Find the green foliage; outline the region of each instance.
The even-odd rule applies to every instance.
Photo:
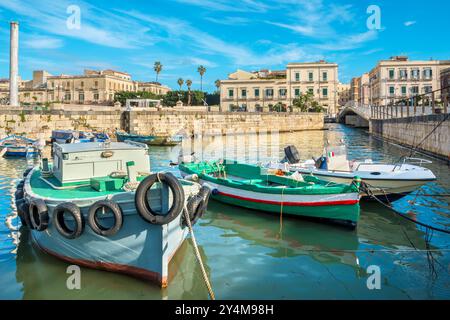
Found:
[[[21,122],[25,122],[26,121],[25,116],[25,112],[23,111],[21,111],[20,116],[20,120]]]
[[[164,106],[168,106],[172,107],[177,105],[175,104],[180,100],[182,101],[184,105],[188,104],[189,95],[189,91],[169,91],[163,98],[163,104]],[[203,105],[203,101],[202,100],[205,96],[204,92],[203,92],[197,90],[193,91],[190,91],[191,97],[191,105]]]
[[[158,100],[162,98],[162,96],[155,94],[151,92],[144,91],[136,92],[130,92],[122,91],[120,92],[116,92],[114,98],[114,102],[118,102],[117,101],[121,103],[121,105],[125,105],[127,99],[153,99]]]
[[[216,105],[220,105],[220,94],[218,92],[211,94],[207,93],[205,99],[207,103],[209,106]]]
[[[324,110],[323,106],[320,105],[314,98],[313,94],[309,92],[306,93],[301,95],[297,98],[293,100],[293,107],[298,109],[302,112],[323,112]]]
[[[158,77],[161,71],[162,71],[163,65],[158,61],[157,60],[154,64],[154,70],[156,74],[156,82],[158,82]]]

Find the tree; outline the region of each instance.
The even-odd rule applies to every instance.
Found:
[[[217,89],[218,93],[220,90],[221,82],[219,79],[215,81],[215,85]]]
[[[121,103],[121,105],[125,105],[127,99],[148,99],[159,100],[163,97],[161,96],[151,92],[145,91],[136,92],[124,91],[119,91],[121,92],[116,92],[114,96],[114,102],[118,102],[117,101]]]
[[[177,81],[178,84],[180,88],[180,92],[182,89],[182,87],[184,83],[184,80],[181,78],[180,77]]]
[[[301,112],[323,112],[324,108],[314,99],[313,93],[309,92],[306,93],[301,95],[297,98],[293,100],[293,106],[294,108],[298,108]]]
[[[156,82],[158,82],[158,78],[161,71],[162,71],[163,65],[158,61],[154,63],[154,70],[156,73]]]
[[[206,72],[206,68],[205,67],[201,65],[202,66],[199,66],[197,70],[201,77],[201,86],[200,90],[203,91],[202,85],[203,81],[203,76]]]
[[[180,100],[185,104],[187,104],[189,95],[188,91],[169,91],[163,98],[163,105],[172,107],[176,105],[176,103]],[[205,96],[203,92],[196,90],[192,91],[191,92],[191,104],[194,105],[201,105],[203,100]]]
[[[192,101],[191,88],[192,84],[192,80],[187,79],[186,84],[188,88],[188,106],[190,106]]]

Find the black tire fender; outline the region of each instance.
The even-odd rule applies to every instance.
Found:
[[[123,215],[122,211],[120,207],[116,202],[109,200],[101,200],[94,203],[89,209],[88,218],[88,222],[91,228],[96,234],[107,237],[115,235],[121,228],[123,224]],[[114,225],[110,228],[106,228],[102,226],[96,214],[100,209],[105,208],[112,212],[114,217]]]
[[[22,189],[17,189],[15,192],[15,199],[16,201],[24,198],[24,190]]]
[[[295,146],[292,145],[287,147],[284,150],[286,157],[288,160],[290,164],[295,164],[299,162],[300,160],[300,156],[298,150]]]
[[[165,225],[176,219],[180,214],[183,209],[185,198],[184,191],[179,181],[170,173],[161,173],[155,174],[149,176],[139,184],[135,194],[135,204],[138,212],[143,219],[152,224],[159,225]],[[162,215],[156,212],[151,208],[147,198],[147,193],[156,182],[160,182],[167,185],[172,192],[173,198],[173,202],[171,207],[166,215]]]
[[[19,199],[21,200],[16,200],[16,203],[17,213],[21,221],[21,223],[22,225],[27,227],[32,228],[32,224],[29,217],[29,207],[27,201],[24,199]]]
[[[33,169],[34,168],[29,168],[25,170],[23,174],[23,175],[24,180],[27,176],[28,178],[28,176]]]
[[[44,200],[40,199],[34,199],[30,201],[29,208],[29,217],[34,230],[41,231],[42,231],[46,230],[48,226],[49,220],[48,208],[47,207]]]
[[[75,239],[81,236],[84,230],[85,224],[85,219],[77,205],[67,202],[59,204],[54,210],[53,217],[55,226],[59,233],[64,237],[68,239]],[[64,213],[67,213],[71,215],[75,222],[75,227],[72,231],[67,225],[64,218]]]

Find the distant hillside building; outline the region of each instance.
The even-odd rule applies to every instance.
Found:
[[[221,80],[221,106],[223,110],[228,111],[235,109],[251,111],[259,111],[268,110],[278,104],[280,104],[286,107],[292,106],[294,99],[307,92],[311,92],[316,100],[325,108],[328,114],[333,115],[337,113],[338,97],[337,93],[338,87],[338,65],[333,63],[328,63],[324,61],[309,63],[288,63],[286,70],[276,71],[263,70],[251,72],[240,70],[230,74],[227,80]]]

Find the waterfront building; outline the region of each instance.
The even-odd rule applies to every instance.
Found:
[[[43,70],[33,71],[33,80],[23,81],[19,81],[19,102],[27,104],[37,103],[58,102],[73,104],[102,104],[109,105],[113,103],[115,93],[121,91],[136,92],[141,90],[153,92],[157,94],[165,94],[171,89],[158,83],[137,82],[133,80],[130,74],[123,72],[108,69],[99,71],[95,70],[85,70],[82,75],[60,75],[54,76]],[[0,99],[4,99],[8,97],[9,80],[4,80],[0,82]]]
[[[444,100],[446,96],[447,98],[447,102],[450,102],[450,68],[447,68],[442,70],[440,76],[441,80],[442,96],[442,100]]]
[[[338,83],[337,89],[338,93],[338,104],[339,108],[345,106],[350,100],[351,102],[351,88],[350,84],[346,84]]]
[[[264,70],[250,72],[239,70],[229,75],[227,80],[221,80],[221,105],[223,109],[227,111],[238,110],[244,110],[252,112],[257,111],[270,111],[281,105],[283,110],[293,105],[294,99],[305,93],[309,92],[313,94],[314,98],[323,106],[328,114],[333,115],[337,113],[338,97],[338,65],[333,63],[329,63],[322,61],[310,63],[289,63],[285,70],[274,71]]]
[[[450,60],[411,61],[405,56],[395,56],[388,60],[379,61],[377,65],[369,72],[369,102],[373,105],[385,105],[399,100],[403,98],[414,96],[420,94],[426,94],[441,88],[440,74],[441,70],[450,67]],[[440,93],[438,92],[434,95],[437,100],[441,98]]]
[[[356,78],[351,79],[350,90],[350,96],[351,94],[350,100],[356,103],[364,105],[368,105],[370,101],[369,73],[365,73],[361,76]]]

